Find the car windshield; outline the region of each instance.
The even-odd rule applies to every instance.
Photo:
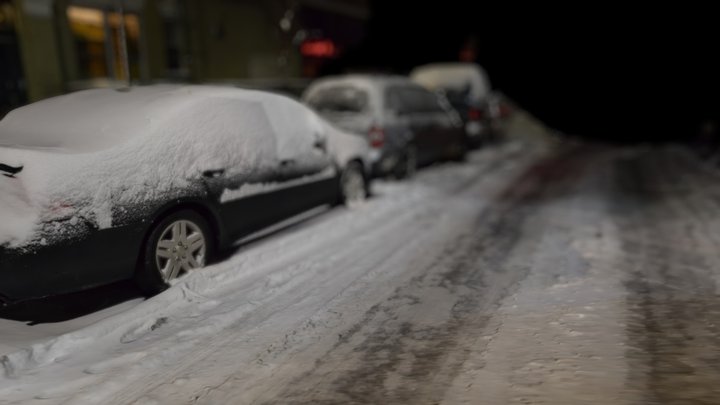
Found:
[[[308,104],[317,111],[323,113],[361,113],[366,110],[368,102],[368,97],[365,91],[349,86],[339,86],[320,90],[316,93],[308,100]]]

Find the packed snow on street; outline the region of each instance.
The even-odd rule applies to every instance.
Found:
[[[421,170],[411,181],[375,181],[373,198],[358,207],[321,209],[242,241],[223,261],[179,279],[164,293],[146,300],[135,297],[62,322],[29,322],[0,312],[0,404],[164,404],[329,403],[486,404],[531,403],[558,404],[717,403],[720,396],[720,190],[720,174],[680,147],[612,147],[558,140],[520,113],[508,130],[507,141],[472,152],[466,162],[440,164]]]

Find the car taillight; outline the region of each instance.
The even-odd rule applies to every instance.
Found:
[[[382,148],[384,144],[385,140],[385,133],[383,129],[374,125],[368,132],[368,137],[371,147],[376,148]]]
[[[470,108],[468,112],[468,116],[469,120],[477,121],[482,119],[484,114],[482,110],[478,108]]]

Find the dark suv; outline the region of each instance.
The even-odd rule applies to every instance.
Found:
[[[503,131],[503,119],[508,113],[508,108],[501,100],[497,94],[492,92],[491,83],[484,69],[477,64],[460,62],[449,62],[445,63],[435,63],[416,67],[410,74],[411,79],[429,90],[443,94],[463,120],[469,145],[473,147],[477,147],[486,142],[496,139]]]

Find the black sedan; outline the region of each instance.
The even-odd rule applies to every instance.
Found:
[[[0,301],[8,302],[65,293],[133,277],[147,295],[163,291],[172,279],[207,264],[216,252],[249,233],[317,206],[348,200],[354,202],[364,200],[368,190],[368,144],[363,138],[337,130],[304,106],[288,98],[264,92],[206,86],[155,86],[134,88],[128,91],[91,90],[53,98],[12,111],[0,123]]]

